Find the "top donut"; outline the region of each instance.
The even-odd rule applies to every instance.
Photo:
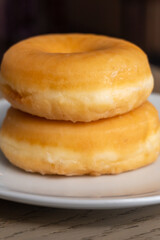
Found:
[[[22,41],[11,47],[4,55],[1,66],[0,87],[5,98],[16,108],[28,113],[49,119],[77,121],[87,122],[110,117],[125,113],[141,105],[151,93],[153,86],[153,79],[146,54],[140,48],[129,42],[119,39],[109,37],[90,34],[50,34],[30,38]]]

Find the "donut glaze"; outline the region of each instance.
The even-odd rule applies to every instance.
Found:
[[[88,122],[118,115],[125,113],[141,105],[151,93],[153,86],[153,79],[146,54],[139,48],[133,44],[123,40],[109,37],[89,34],[53,34],[29,38],[16,44],[9,49],[4,55],[1,66],[0,88],[4,96],[15,108],[31,114],[49,119],[64,120]]]

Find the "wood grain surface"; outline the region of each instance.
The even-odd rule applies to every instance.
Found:
[[[117,210],[78,210],[56,209],[52,209],[41,207],[32,206],[9,202],[5,201],[1,201],[0,220],[0,240],[10,239],[15,240],[48,240],[52,239],[57,240],[65,240],[63,239],[72,240],[107,240],[105,239],[114,240],[146,240],[153,239],[157,240],[160,239],[160,205],[142,208]]]
[[[15,240],[51,240],[49,239],[58,240],[73,240],[107,240],[105,239],[114,240],[160,240],[160,205],[151,206],[140,208],[113,210],[73,210],[49,208],[33,206],[1,200],[0,201],[0,240],[4,240],[8,239]],[[152,65],[152,71],[155,78],[155,86],[154,91],[160,93],[160,69]]]

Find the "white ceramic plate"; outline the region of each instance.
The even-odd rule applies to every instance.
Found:
[[[6,160],[4,156],[0,151],[0,198],[20,202],[37,205],[52,207],[83,209],[108,209],[115,208],[134,207],[155,204],[160,203],[160,157],[155,163],[140,169],[114,176],[106,176],[94,177],[90,176],[74,177],[43,176],[37,174],[27,173],[13,166]],[[9,105],[5,100],[0,100],[0,125],[1,125]],[[160,95],[152,94],[150,97],[150,101],[156,106],[160,114]]]

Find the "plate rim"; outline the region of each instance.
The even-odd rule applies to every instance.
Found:
[[[63,197],[43,196],[45,195],[32,194],[20,192],[9,190],[4,190],[0,186],[0,198],[2,199],[9,200],[21,203],[49,207],[67,208],[72,209],[118,209],[122,208],[139,207],[152,205],[159,204],[160,202],[160,194],[149,196],[138,197],[113,199],[112,197],[110,198],[85,198]]]

